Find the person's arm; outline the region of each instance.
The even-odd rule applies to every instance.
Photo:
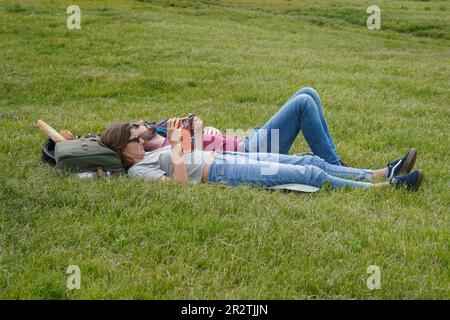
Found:
[[[193,123],[194,131],[194,149],[197,150],[203,150],[204,145],[203,144],[203,123],[201,119],[196,117],[194,117],[194,125]]]
[[[168,120],[168,128],[167,126],[168,134],[168,138],[171,144],[171,157],[174,168],[172,176],[173,180],[179,183],[183,183],[188,182],[189,178],[188,177],[187,170],[182,157],[183,156],[182,152],[181,143],[181,135],[180,131],[178,127],[179,120],[177,118],[173,118]]]

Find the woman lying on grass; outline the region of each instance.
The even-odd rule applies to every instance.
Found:
[[[423,174],[419,171],[410,172],[415,163],[416,155],[415,149],[411,149],[405,157],[390,164],[385,168],[376,170],[357,169],[329,164],[318,156],[296,156],[262,153],[218,152],[195,150],[191,153],[182,154],[181,145],[181,135],[178,126],[179,119],[168,119],[168,137],[170,145],[145,153],[143,146],[144,141],[138,134],[139,126],[129,123],[116,123],[109,126],[101,136],[102,143],[118,153],[130,176],[154,180],[166,180],[170,178],[179,183],[191,182],[218,183],[225,183],[232,186],[244,184],[266,187],[271,187],[288,184],[301,184],[321,188],[326,182],[330,183],[332,188],[351,186],[358,188],[374,188],[387,187],[391,185],[398,188],[403,186],[409,190],[414,191],[418,189],[423,179]],[[202,122],[198,119],[194,120],[194,131],[203,132]],[[384,179],[388,181],[377,183],[371,183],[375,179]]]
[[[251,134],[246,137],[241,137],[222,134],[218,129],[211,127],[204,128],[204,149],[208,151],[262,152],[271,153],[288,154],[290,149],[301,130],[312,152],[330,164],[339,165],[344,165],[338,155],[324,116],[321,100],[317,92],[311,88],[302,88],[289,98],[285,104],[262,128],[258,128]],[[145,124],[144,121],[140,121],[138,132],[144,140],[144,151],[152,151],[170,144],[166,137],[166,121]],[[279,134],[279,144],[274,150],[269,142],[272,141],[272,134]]]

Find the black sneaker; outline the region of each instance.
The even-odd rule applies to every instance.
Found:
[[[414,166],[416,160],[417,154],[417,152],[415,148],[411,148],[408,152],[406,156],[393,162],[387,164],[388,170],[387,180],[388,179],[390,179],[396,176],[402,176],[407,174],[411,171]]]
[[[389,180],[390,184],[395,186],[396,188],[400,188],[406,186],[406,189],[410,191],[417,191],[423,180],[423,173],[419,170],[413,172],[403,176],[396,176],[390,179]]]

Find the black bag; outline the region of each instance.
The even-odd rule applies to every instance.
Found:
[[[43,145],[41,149],[41,159],[43,162],[52,166],[56,166],[56,160],[54,155],[55,143],[52,139],[49,138]]]

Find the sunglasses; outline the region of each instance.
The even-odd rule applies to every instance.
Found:
[[[135,142],[140,143],[140,141],[142,138],[139,134],[138,136],[131,138],[128,140],[128,143]]]

